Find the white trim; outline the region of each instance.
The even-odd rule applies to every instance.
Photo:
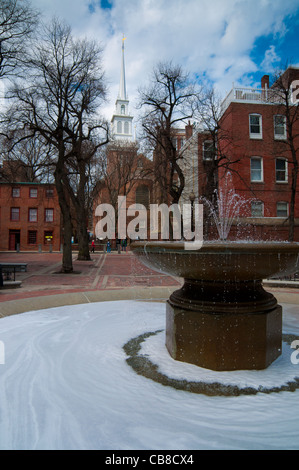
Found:
[[[275,183],[280,184],[287,184],[288,182],[288,159],[287,159],[283,157],[276,157],[275,160]],[[285,180],[277,180],[277,171],[284,171],[282,170],[277,170],[277,169],[276,165],[278,160],[283,160],[285,163]]]
[[[286,116],[281,114],[277,114],[273,116],[274,135],[274,139],[277,140],[285,140],[287,138],[286,125]],[[276,117],[280,117],[284,118],[284,133],[283,135],[277,134],[275,132],[276,125],[275,123],[275,119]]]
[[[286,201],[277,201],[276,204],[276,217],[279,218],[287,218],[289,215],[289,203]],[[286,215],[280,216],[277,215],[278,208],[278,204],[284,204],[286,205],[287,213]]]
[[[253,183],[264,183],[264,179],[263,162],[263,158],[259,156],[251,156],[250,159],[250,182]],[[259,180],[253,180],[252,177],[252,170],[259,171],[255,169],[252,169],[251,164],[253,159],[258,160],[261,162],[261,166],[260,170],[261,174],[261,179]]]
[[[250,139],[261,139],[263,138],[262,125],[262,115],[258,113],[250,113],[249,116],[249,135]],[[252,133],[251,130],[251,124],[250,120],[251,116],[259,117],[259,124],[260,132],[258,133]]]

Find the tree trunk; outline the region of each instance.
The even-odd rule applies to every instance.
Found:
[[[72,232],[73,228],[72,225],[70,209],[68,201],[66,199],[64,188],[62,181],[63,168],[62,170],[58,164],[54,173],[56,187],[58,195],[59,205],[61,210],[63,223],[63,246],[62,269],[63,273],[73,273],[72,250],[72,245],[71,241],[72,237]]]
[[[88,261],[91,259],[89,249],[89,239],[88,232],[86,226],[86,221],[84,216],[83,220],[79,220],[82,218],[78,218],[78,258],[76,259],[83,261]]]

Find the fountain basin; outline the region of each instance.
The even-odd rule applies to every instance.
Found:
[[[167,302],[166,313],[166,346],[172,358],[214,370],[265,369],[281,354],[282,336],[282,309],[273,295],[265,291],[262,285],[262,279],[293,272],[298,268],[299,244],[283,242],[204,242],[201,250],[184,250],[184,242],[136,242],[131,245],[133,251],[146,266],[172,276],[184,278],[184,285],[172,294]]]

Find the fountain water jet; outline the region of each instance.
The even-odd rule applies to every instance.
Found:
[[[297,271],[299,267],[299,243],[248,241],[205,241],[200,250],[184,250],[184,242],[134,242],[131,246],[134,252],[146,266],[172,276],[185,278],[182,288],[172,293],[167,301],[166,312],[166,346],[170,354],[174,359],[217,371],[266,369],[281,354],[282,342],[282,309],[273,295],[265,291],[262,285],[263,279]]]
[[[235,220],[239,218],[240,213],[251,201],[244,198],[235,192],[232,181],[232,175],[228,171],[224,183],[223,188],[214,191],[215,199],[215,204],[206,198],[201,198],[203,203],[208,207],[209,213],[216,226],[218,234],[220,240],[227,240],[231,228]]]

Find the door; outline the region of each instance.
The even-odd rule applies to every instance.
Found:
[[[10,230],[9,233],[9,250],[12,251],[16,251],[17,249],[17,245],[21,246],[20,245],[20,230]]]

